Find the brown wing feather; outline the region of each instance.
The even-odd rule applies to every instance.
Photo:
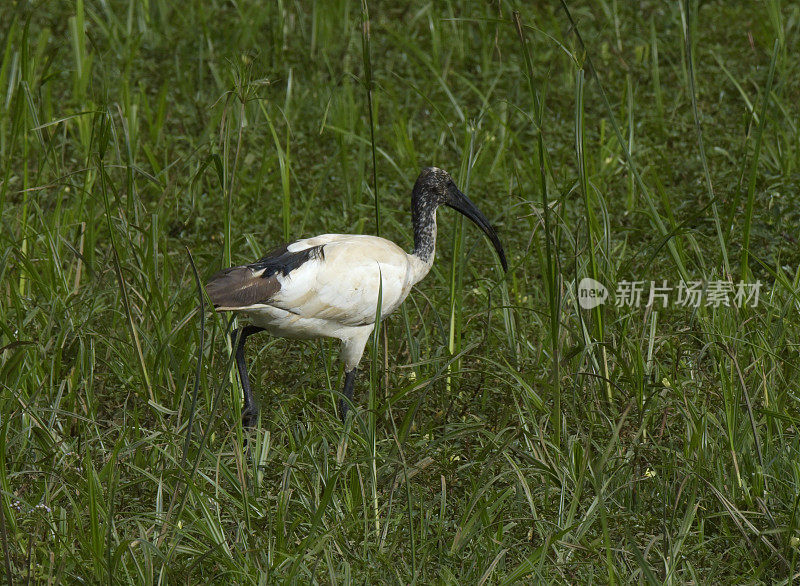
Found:
[[[216,308],[238,308],[266,302],[280,290],[280,284],[275,276],[264,278],[259,273],[255,273],[252,269],[246,266],[240,266],[226,269],[211,277],[206,286],[206,290],[212,302]]]
[[[291,253],[286,245],[274,249],[258,261],[249,265],[233,267],[222,271],[211,277],[205,288],[215,308],[221,311],[240,308],[266,303],[280,290],[281,286],[277,278],[278,274],[286,276],[293,270],[312,259],[324,259],[323,244]]]

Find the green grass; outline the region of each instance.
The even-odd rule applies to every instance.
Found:
[[[303,583],[502,584],[525,583],[797,583],[800,536],[800,316],[800,63],[800,8],[793,3],[567,1],[533,9],[526,3],[193,2],[177,8],[165,0],[6,1],[0,5],[0,540],[8,583]],[[328,232],[378,233],[411,248],[410,189],[421,166],[445,167],[498,228],[512,265],[506,277],[481,232],[446,209],[440,212],[438,258],[430,274],[373,336],[356,388],[357,416],[344,428],[334,413],[343,374],[334,341],[300,343],[262,337],[249,345],[250,374],[262,406],[260,426],[250,435],[240,426],[240,395],[224,334],[228,317],[199,311],[198,283],[229,263],[246,262],[284,240]],[[758,307],[577,307],[576,283],[593,276],[614,291],[622,281],[759,280],[764,283]]]

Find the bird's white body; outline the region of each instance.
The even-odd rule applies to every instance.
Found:
[[[391,241],[376,236],[327,234],[297,241],[275,249],[253,264],[227,268],[210,278],[206,290],[217,311],[234,311],[248,318],[253,323],[231,332],[236,344],[235,356],[244,395],[244,420],[247,426],[253,425],[257,411],[250,387],[244,352],[244,343],[248,336],[262,329],[277,337],[301,339],[332,337],[342,341],[340,357],[345,367],[345,382],[340,403],[340,413],[344,421],[353,393],[353,385],[358,366],[378,315],[381,319],[396,310],[409,294],[412,287],[428,274],[434,259],[436,236],[436,210],[441,205],[446,205],[462,213],[482,229],[495,247],[504,270],[508,268],[502,245],[488,220],[458,188],[446,171],[431,167],[421,171],[412,191],[412,223],[414,231],[414,251],[410,254]]]
[[[379,237],[363,235],[326,234],[294,242],[287,247],[289,252],[299,252],[310,248],[322,246],[322,254],[309,260],[285,275],[276,274],[280,289],[270,300],[244,307],[217,307],[219,311],[234,309],[248,317],[253,324],[278,337],[301,339],[331,337],[340,339],[343,344],[341,357],[348,371],[357,365],[374,326],[380,296],[380,316],[386,317],[398,308],[408,295],[412,287],[430,271],[433,256],[426,262],[406,252],[393,242]],[[259,272],[254,270],[253,277],[259,277]]]

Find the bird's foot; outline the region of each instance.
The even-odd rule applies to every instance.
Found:
[[[342,392],[343,396],[340,398],[339,405],[340,416],[342,423],[346,423],[347,414],[352,403],[354,382],[358,369],[354,368],[345,374],[345,381],[344,388]]]
[[[349,405],[343,398],[339,400],[339,412],[341,421],[343,424],[346,422],[347,414],[349,410]]]
[[[258,417],[258,412],[259,412],[257,407],[251,407],[243,409],[242,414],[242,422],[243,428],[248,429],[253,429],[257,423]]]

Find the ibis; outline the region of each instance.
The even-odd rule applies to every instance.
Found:
[[[231,334],[243,395],[243,425],[253,427],[258,411],[251,389],[244,352],[246,340],[254,333],[265,331],[274,336],[293,339],[335,338],[341,341],[340,358],[344,365],[345,379],[339,406],[340,416],[344,422],[351,402],[358,366],[380,309],[381,319],[395,311],[408,295],[412,287],[426,276],[433,264],[437,231],[436,216],[437,208],[442,205],[455,209],[476,224],[488,237],[497,253],[504,272],[508,268],[503,248],[497,234],[485,216],[457,187],[450,175],[440,168],[428,167],[421,172],[414,185],[411,199],[414,247],[410,254],[393,242],[381,237],[366,235],[327,234],[299,240],[275,249],[254,263],[225,269],[210,278],[206,286],[207,295],[218,312],[232,311],[249,319],[250,324],[234,330]]]

